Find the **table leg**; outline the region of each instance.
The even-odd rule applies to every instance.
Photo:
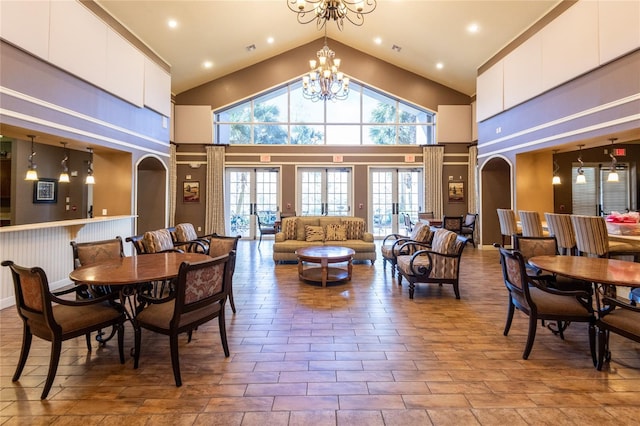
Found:
[[[328,260],[326,259],[322,259],[321,262],[321,271],[322,287],[326,287],[326,285],[328,277]]]
[[[351,257],[348,261],[347,270],[348,271],[347,280],[351,280],[352,274],[352,259]]]

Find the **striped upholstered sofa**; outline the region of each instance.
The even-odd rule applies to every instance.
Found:
[[[372,265],[376,259],[376,248],[372,234],[366,231],[366,222],[362,218],[351,216],[296,216],[282,218],[281,229],[275,236],[275,241],[273,245],[273,260],[277,263],[287,261],[297,261],[296,250],[304,247],[324,245],[347,247],[355,250],[354,260],[370,260]]]

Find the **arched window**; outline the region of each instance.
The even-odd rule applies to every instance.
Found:
[[[315,102],[302,98],[302,83],[298,80],[214,112],[215,140],[217,144],[336,145],[422,145],[435,143],[435,113],[358,83],[351,81],[348,99],[334,102]]]

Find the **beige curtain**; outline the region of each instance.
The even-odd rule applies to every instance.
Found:
[[[468,211],[471,213],[478,213],[478,208],[477,204],[478,196],[478,190],[477,185],[478,181],[477,170],[477,162],[478,150],[476,145],[469,147],[468,166]]]
[[[206,184],[205,230],[205,234],[216,233],[220,235],[225,235],[224,200],[224,184],[225,150],[224,146],[206,146],[207,161]]]
[[[478,202],[479,197],[478,180],[478,170],[477,163],[478,149],[476,145],[469,147],[468,166],[468,212],[473,213],[479,213]],[[474,242],[479,243],[480,227],[480,220],[479,216],[475,226],[473,238]]]
[[[176,152],[176,147],[174,144],[170,144],[169,176],[169,227],[175,226],[176,199],[177,195],[176,193],[177,189],[177,175]]]
[[[425,207],[424,211],[434,211],[434,217],[438,219],[443,216],[443,181],[442,177],[443,173],[444,151],[444,146],[425,146],[423,149],[424,175],[425,183],[424,187],[425,193]]]

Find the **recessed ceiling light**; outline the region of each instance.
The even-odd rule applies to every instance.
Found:
[[[444,68],[444,64],[442,62],[438,62],[436,65],[437,70],[438,69],[442,69]]]
[[[171,28],[176,28],[178,24],[176,20],[172,19],[171,18],[168,22],[168,26]]]
[[[213,67],[213,63],[210,61],[206,61],[204,62],[203,63],[203,67],[209,69],[207,68],[211,68]]]
[[[382,43],[382,39],[380,37],[376,37],[375,39],[374,37],[374,43],[378,45],[380,45]]]
[[[467,27],[467,31],[471,33],[475,33],[479,31],[479,28],[478,24],[474,23],[472,23]]]
[[[267,39],[267,43],[272,44],[274,42],[274,38],[272,37],[268,37]]]

